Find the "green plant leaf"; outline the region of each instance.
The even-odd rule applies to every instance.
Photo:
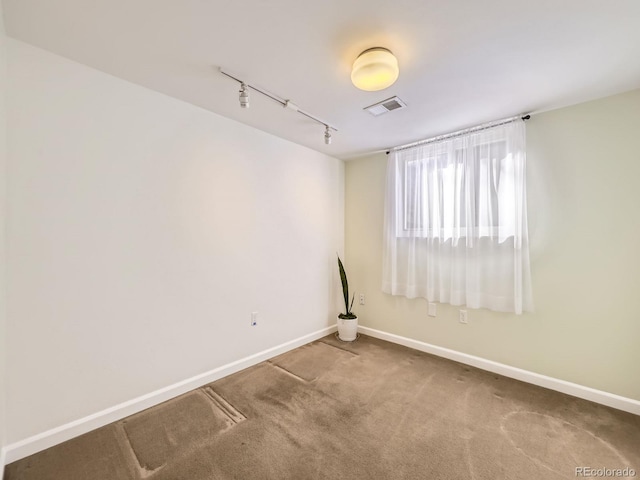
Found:
[[[338,263],[343,292],[344,299],[346,312],[347,316],[350,312],[348,300],[349,296],[347,276],[342,263],[338,255]]]

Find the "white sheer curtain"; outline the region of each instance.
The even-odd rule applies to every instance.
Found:
[[[525,126],[523,120],[513,122],[409,148],[391,152],[388,160],[384,232],[383,291],[390,294],[425,298],[430,301],[516,313],[533,310],[530,275],[526,205],[526,169]]]

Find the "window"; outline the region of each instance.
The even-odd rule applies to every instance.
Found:
[[[492,237],[499,236],[501,241],[515,235],[515,227],[513,163],[506,155],[507,141],[497,141],[473,147],[474,169],[470,165],[464,148],[453,151],[450,159],[445,155],[403,161],[402,170],[404,188],[401,196],[403,216],[398,219],[396,235],[400,237],[449,238],[468,237],[475,229],[480,237]],[[471,189],[464,188],[468,179],[475,188]],[[467,204],[467,189],[472,195]],[[473,227],[468,231],[467,226]]]
[[[473,308],[487,307],[496,310],[520,312],[531,307],[526,214],[525,149],[524,123],[519,121],[391,153],[389,160],[385,223],[384,292],[412,297],[420,296],[432,301],[444,301]]]

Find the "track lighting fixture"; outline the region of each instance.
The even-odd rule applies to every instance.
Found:
[[[241,108],[249,108],[249,92],[247,91],[247,87],[245,83],[241,83],[241,87],[239,93],[239,99]]]
[[[240,79],[236,76],[226,72],[221,68],[219,68],[220,73],[240,83],[239,98],[241,108],[249,108],[249,88],[265,96],[278,103],[282,106],[300,114],[315,122],[325,126],[324,141],[327,145],[331,144],[332,140],[331,130],[337,133],[337,129],[324,121],[301,109],[295,104],[289,100],[282,99],[276,95],[269,92],[245,81]]]
[[[325,125],[326,128],[325,129],[324,138],[325,144],[329,145],[332,141],[332,138],[329,127],[328,125]]]

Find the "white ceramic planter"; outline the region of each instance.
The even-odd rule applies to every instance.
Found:
[[[339,339],[343,341],[354,341],[357,337],[357,333],[358,321],[357,317],[354,319],[343,319],[338,316],[337,322]]]

